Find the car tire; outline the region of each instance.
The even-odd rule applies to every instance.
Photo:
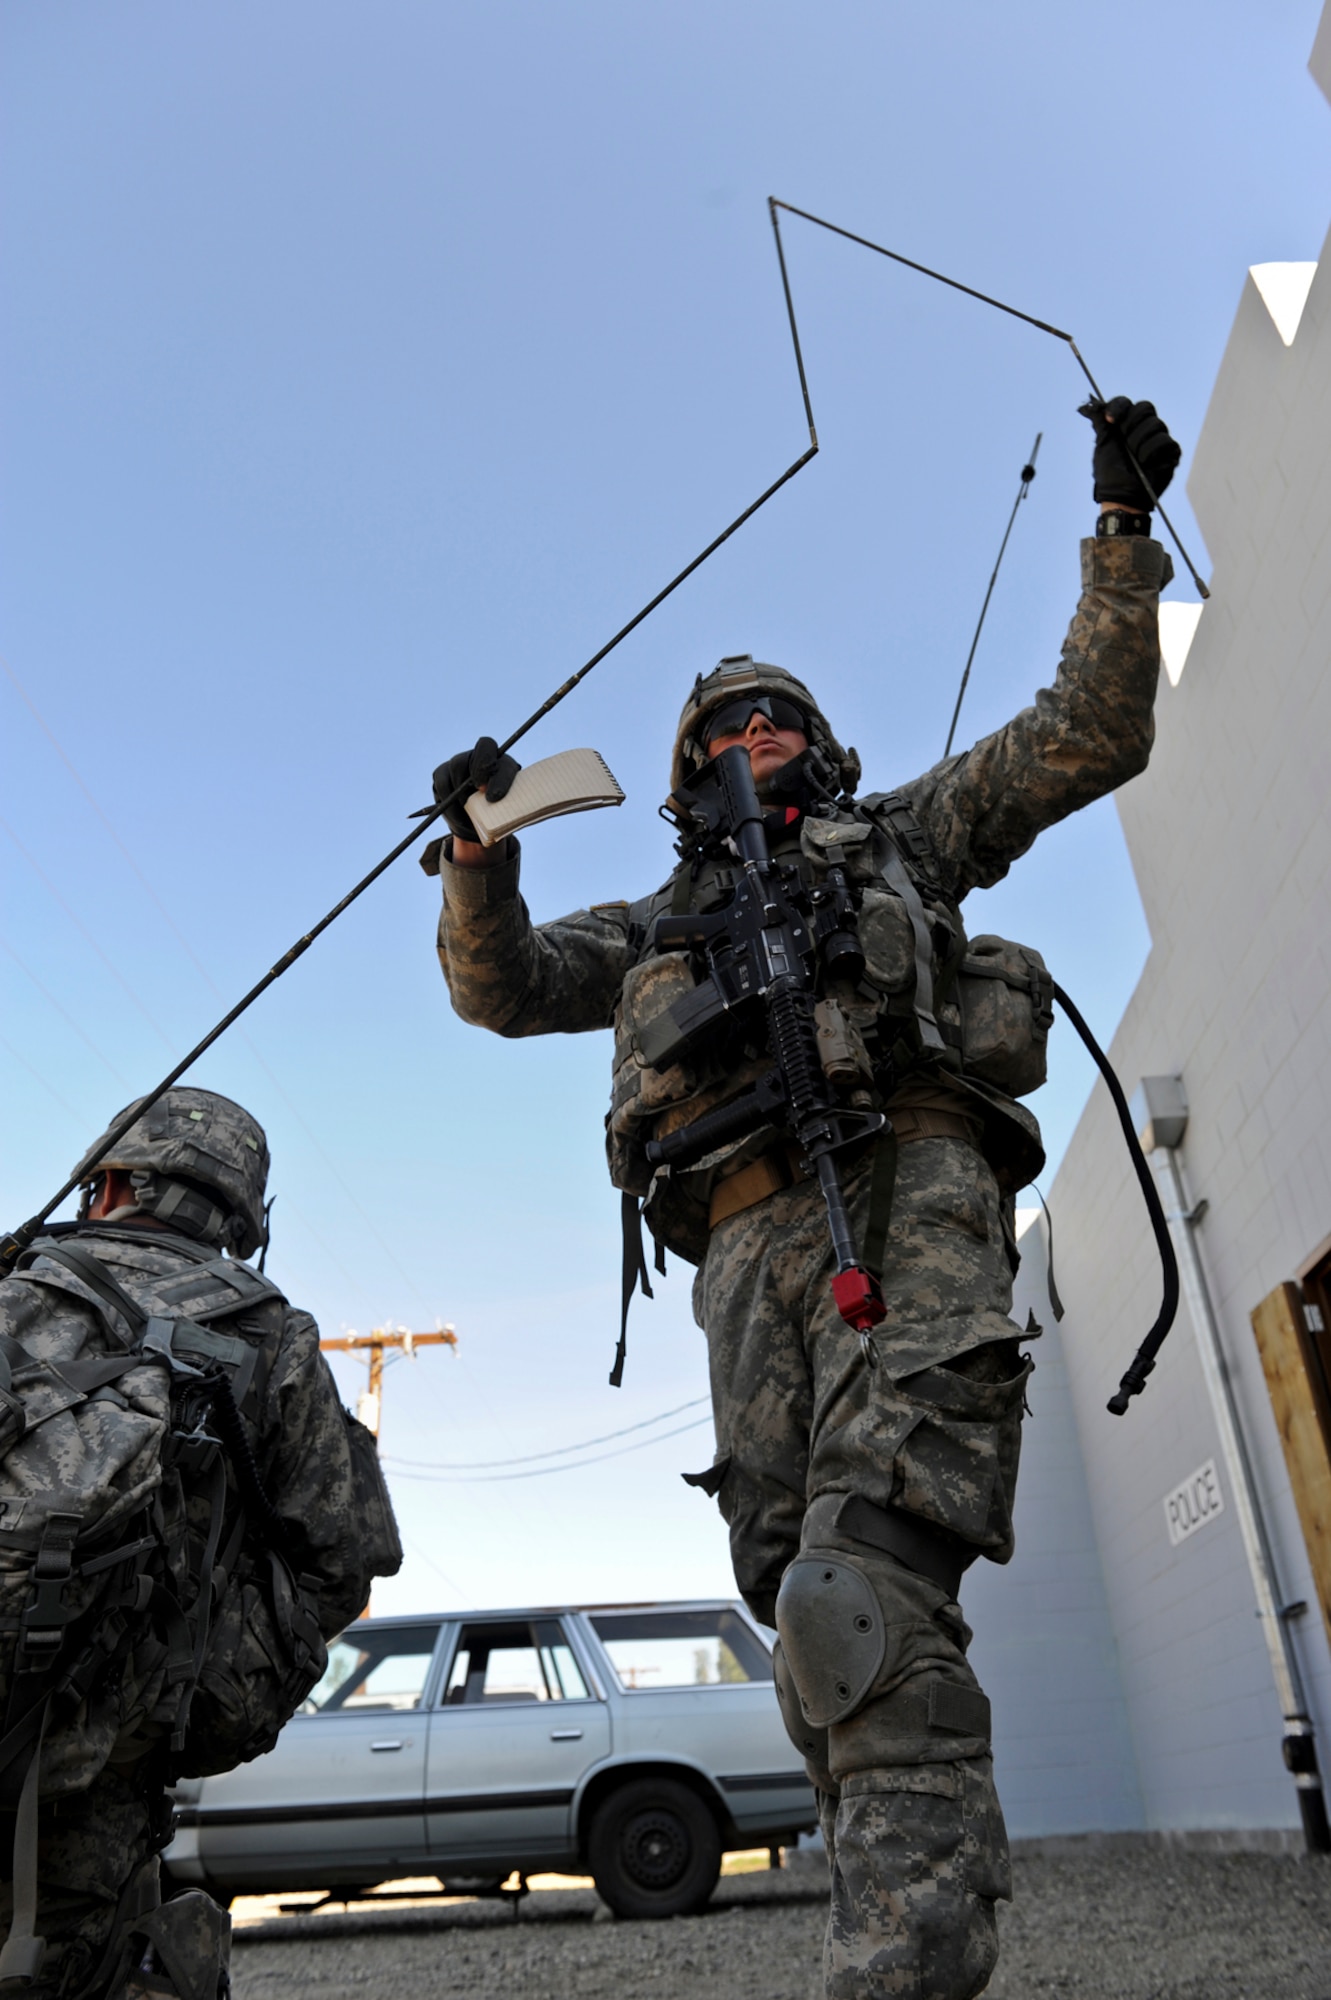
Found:
[[[687,1785],[663,1778],[648,1778],[627,1783],[600,1804],[592,1823],[588,1845],[588,1861],[600,1896],[619,1917],[655,1919],[696,1913],[706,1904],[720,1874],[721,1842],[716,1822],[704,1802]]]

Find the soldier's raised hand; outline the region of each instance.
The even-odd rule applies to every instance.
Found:
[[[457,753],[436,768],[432,777],[435,802],[443,809],[445,819],[453,835],[478,846],[481,840],[465,811],[465,801],[481,789],[489,799],[498,801],[506,795],[522,766],[508,753],[501,754],[495,738],[482,735],[473,748]]]
[[[1089,401],[1079,411],[1092,423],[1096,439],[1093,458],[1094,499],[1146,513],[1170,483],[1181,458],[1181,449],[1149,401],[1134,402],[1120,395],[1104,403]],[[1140,466],[1140,473],[1124,449],[1125,444]],[[1148,492],[1143,482],[1142,473],[1152,491]]]

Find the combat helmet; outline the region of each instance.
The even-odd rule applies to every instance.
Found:
[[[266,1137],[260,1124],[237,1103],[210,1090],[181,1086],[165,1092],[109,1151],[105,1133],[86,1153],[75,1171],[82,1184],[106,1168],[129,1171],[138,1209],[186,1235],[227,1248],[234,1255],[247,1258],[266,1241],[264,1194],[270,1161]],[[131,1109],[119,1113],[108,1134]]]
[[[811,692],[798,678],[782,667],[755,661],[751,655],[725,656],[707,676],[699,675],[681,713],[672,759],[671,776],[672,793],[706,762],[706,747],[699,734],[699,726],[707,716],[735,697],[747,693],[781,695],[797,703],[809,717],[809,740],[827,754],[837,771],[843,792],[854,794],[862,771],[857,751],[842,746]]]

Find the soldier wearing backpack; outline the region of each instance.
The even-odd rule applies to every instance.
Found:
[[[395,1573],[402,1553],[371,1436],[345,1412],[319,1347],[317,1325],[244,1260],[265,1243],[266,1137],[246,1110],[211,1091],[176,1087],[152,1106],[108,1156],[100,1140],[81,1162],[86,1197],[79,1222],[47,1231],[0,1285],[0,1845],[13,1856],[12,1881],[0,1885],[0,1986],[29,2000],[115,2000],[127,1985],[204,2000],[227,1991],[227,1917],[198,1889],[161,1903],[157,1856],[172,1834],[169,1783],[226,1769],[264,1752],[324,1670],[327,1641],[363,1610],[373,1576]]]

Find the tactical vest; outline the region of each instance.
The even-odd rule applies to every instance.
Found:
[[[796,859],[805,882],[814,887],[833,865],[842,868],[855,896],[865,975],[853,988],[841,983],[817,1008],[818,1039],[825,1072],[847,1097],[861,1091],[880,1107],[911,1081],[931,1080],[965,1098],[983,1129],[985,1153],[1007,1192],[1025,1184],[1043,1164],[1037,1122],[1016,1101],[1045,1082],[1048,1031],[1053,1019],[1051,978],[1038,951],[994,936],[967,938],[959,907],[945,892],[935,853],[911,808],[898,794],[875,794],[831,817],[803,817],[796,838],[773,842],[774,860]],[[665,912],[718,910],[733,894],[737,867],[710,855],[698,867],[683,862],[664,889],[632,906],[629,923],[642,953],[624,983],[614,1021],[615,1050],[607,1149],[612,1182],[627,1193],[647,1198],[644,1215],[659,1241],[696,1264],[706,1251],[706,1198],[718,1166],[739,1164],[770,1146],[770,1133],[734,1144],[683,1175],[651,1169],[645,1142],[677,1129],[751,1085],[770,1067],[761,1012],[754,1009],[743,1041],[737,1029],[660,1071],[642,1053],[649,1027],[697,982],[689,952],[652,953],[654,921]]]

